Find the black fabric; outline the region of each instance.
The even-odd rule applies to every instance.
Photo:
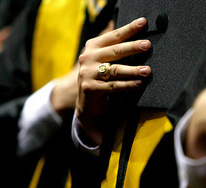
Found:
[[[148,27],[140,34],[136,35],[133,39],[138,39],[138,38],[151,40],[152,44],[152,50],[145,54],[132,56],[121,61],[122,64],[139,65],[147,65],[151,66],[153,73],[152,80],[142,95],[137,105],[141,107],[155,107],[167,109],[170,105],[170,102],[178,95],[189,75],[195,66],[204,46],[206,42],[206,21],[205,17],[206,11],[205,1],[184,0],[174,1],[169,0],[163,1],[141,0],[120,0],[119,12],[117,22],[117,27],[125,25],[133,20],[143,16],[148,20]],[[124,97],[127,99],[127,93]]]
[[[34,174],[36,168],[40,158],[41,156],[42,158],[43,148],[40,149],[30,153],[27,155],[19,157],[16,157],[16,162],[15,166],[11,169],[14,176],[14,177],[9,175],[7,178],[9,178],[11,184],[13,184],[13,187],[26,188],[28,188],[28,186],[31,182],[31,180]],[[11,181],[11,178],[13,178],[13,181]]]
[[[17,18],[19,14],[25,6],[26,2],[31,1],[29,0],[0,0],[0,28],[1,28],[8,25],[12,25],[12,24]]]
[[[73,111],[71,111],[67,113],[67,118],[64,122],[63,126],[55,133],[45,145],[42,149],[43,157],[45,157],[45,163],[40,177],[40,181],[38,183],[38,188],[53,187],[59,188],[64,187],[68,176],[69,169],[71,165],[73,153],[72,147],[71,132],[71,124],[73,113]]]
[[[129,0],[119,0],[119,11],[117,17],[117,28],[122,26],[140,17],[144,16],[148,21],[147,27],[139,34],[130,39],[132,40],[139,39],[149,39],[152,43],[152,48],[148,53],[125,58],[118,63],[133,65],[148,65],[152,67],[153,74],[150,79],[146,80],[149,85],[138,91],[128,92],[119,95],[114,95],[113,101],[124,108],[124,105],[128,103],[135,104],[142,109],[167,110],[170,108],[168,115],[175,129],[176,122],[191,105],[195,97],[202,89],[205,85],[203,64],[204,58],[200,58],[202,52],[206,43],[206,21],[204,16],[206,12],[205,1],[199,1],[189,0],[171,1]],[[176,162],[174,153],[173,130],[164,136],[156,148],[149,160],[140,180],[140,187],[169,187],[173,188],[178,187],[178,182]],[[127,157],[123,157],[125,160],[124,164],[120,166],[118,177],[121,180],[117,187],[122,187],[125,171],[123,167],[127,165]],[[193,82],[188,79],[195,68],[192,78],[194,79],[194,75],[199,78]],[[187,90],[181,93],[182,88],[187,80]],[[203,80],[199,83],[200,75],[203,75]],[[128,148],[128,153],[132,149]],[[177,99],[175,103],[172,102]]]
[[[71,166],[72,182],[72,188],[78,188],[87,187],[96,188],[100,187],[100,186],[102,179],[101,180],[102,174],[102,168],[101,161],[99,157],[92,156],[87,153],[82,152],[77,149],[74,147],[72,148],[71,148],[74,153],[73,153]]]
[[[176,161],[175,159],[174,150],[173,136],[174,132],[172,131],[165,134],[153,152],[141,176],[140,181],[140,187],[144,188],[147,187],[166,187],[173,188],[178,187],[178,181]],[[118,173],[116,187],[119,188],[123,187],[124,183],[129,156],[135,135],[138,122],[138,117],[143,109],[138,108],[129,114],[131,118],[127,124],[126,129],[124,133],[123,145],[120,157]],[[152,109],[156,112],[157,112],[157,109]]]
[[[130,126],[126,126],[125,129],[124,133],[123,142],[122,148],[119,161],[119,167],[117,177],[116,188],[123,188],[124,184],[124,181],[126,173],[130,153],[136,133],[137,125],[138,120],[139,122],[140,109],[132,109],[131,112],[129,117],[130,117],[128,124]]]
[[[39,5],[41,1],[39,0],[34,0],[32,1],[28,1],[18,18],[15,22],[13,26],[12,31],[9,37],[5,43],[3,51],[0,55],[0,114],[1,136],[1,172],[2,176],[0,186],[4,187],[5,185],[8,187],[24,187],[23,184],[30,178],[29,175],[35,166],[36,157],[33,156],[20,159],[16,154],[17,140],[18,126],[17,126],[20,113],[27,97],[31,92],[30,64],[31,51],[31,47],[32,39],[36,16]]]
[[[20,113],[26,97],[22,97],[22,98],[15,99],[7,103],[2,104],[0,107],[0,117],[1,133],[0,140],[1,146],[0,144],[1,152],[1,158],[0,156],[1,162],[1,178],[0,187],[3,186],[8,185],[8,187],[12,187],[13,186],[16,179],[16,174],[18,175],[19,172],[17,170],[18,159],[16,157],[16,150],[17,138],[16,136],[18,131],[17,124]],[[13,179],[15,181],[9,181],[11,180],[9,179]]]
[[[31,81],[31,54],[33,35],[37,13],[41,0],[28,1],[28,2],[13,26],[12,32],[5,44],[4,50],[0,55],[0,103],[4,112],[0,113],[2,127],[6,125],[4,133],[9,135],[8,138],[12,142],[5,146],[9,150],[9,154],[5,148],[1,151],[5,152],[5,162],[8,173],[5,174],[7,185],[11,187],[19,187],[24,188],[28,187],[39,159],[44,154],[46,161],[37,187],[64,187],[68,173],[69,167],[71,169],[73,180],[73,187],[99,187],[101,180],[100,159],[79,151],[75,148],[71,140],[70,127],[72,118],[69,114],[65,124],[42,148],[39,148],[25,156],[17,157],[15,151],[16,151],[17,137],[18,130],[17,125],[20,113],[27,96],[31,94],[32,90]],[[82,41],[88,40],[84,36],[89,36],[93,37],[96,33],[100,32],[101,28],[105,27],[107,22],[112,16],[112,7],[107,6],[107,10],[102,17],[98,16],[97,20],[105,24],[95,24],[84,32],[87,32],[82,35]],[[4,103],[9,102],[9,108],[5,108]],[[26,96],[23,100],[18,98],[22,96]],[[111,1],[109,6],[115,6]],[[105,20],[103,19],[105,15],[109,18]],[[92,179],[96,176],[100,177],[95,180]],[[15,109],[15,113],[10,115],[14,109]],[[6,158],[11,154],[11,159]],[[15,181],[8,181],[11,179]],[[2,143],[4,145],[3,140]]]
[[[166,134],[165,134],[161,141],[156,148],[149,160],[145,168],[141,177],[140,183],[140,187],[143,188],[151,187],[166,188],[164,187],[171,188],[177,188],[179,183],[178,181],[177,170],[176,162],[174,152],[173,133],[174,135],[173,131],[170,132]]]
[[[197,64],[194,68],[189,78],[181,91],[179,96],[177,96],[171,105],[167,113],[170,120],[175,126],[179,120],[192,105],[195,99],[200,92],[205,88],[206,80],[206,48],[202,53],[199,59]]]
[[[149,57],[148,63],[154,71],[153,76],[153,80],[147,88],[154,88],[153,82],[158,82],[158,88],[155,88],[151,100],[147,94],[150,90],[147,89],[143,96],[147,103],[147,107],[154,107],[161,102],[166,104],[160,107],[167,108],[167,96],[163,99],[158,97],[161,94],[168,94],[173,96],[177,96],[179,86],[170,85],[169,89],[165,86],[164,77],[169,78],[168,71],[174,76],[167,84],[183,82],[192,69],[178,62],[183,57],[186,62],[191,62],[193,68],[201,52],[202,45],[204,42],[203,35],[205,31],[204,21],[194,23],[194,20],[198,18],[200,14],[204,14],[201,3],[196,5],[192,4],[188,1],[189,6],[193,6],[192,12],[188,12],[189,7],[185,6],[186,1],[177,1],[174,7],[169,0],[165,5],[160,2],[150,1],[132,1],[130,5],[127,1],[121,0],[119,13],[116,18],[119,26],[140,16],[146,16],[149,20],[149,31],[156,29],[155,20],[159,14],[163,15],[157,23],[162,22],[166,25],[165,20],[165,13],[168,17],[168,27],[166,33],[152,32],[150,38],[156,42],[151,53],[153,57],[147,56],[140,56],[142,63]],[[9,152],[2,147],[5,152],[4,156],[8,159],[7,169],[10,174],[9,178],[12,178],[15,172],[19,172],[16,185],[22,188],[27,187],[30,181],[39,158],[45,152],[46,162],[40,180],[38,187],[64,187],[69,168],[71,169],[73,184],[72,188],[87,187],[99,187],[102,180],[106,174],[106,169],[104,164],[108,165],[109,157],[108,152],[105,158],[96,158],[78,150],[74,147],[69,134],[70,130],[69,123],[59,131],[41,151],[36,151],[16,162],[14,156],[16,141],[17,125],[18,117],[25,99],[17,99],[16,102],[11,101],[9,109],[3,106],[4,112],[0,112],[0,121],[2,126],[4,126],[3,133],[8,133],[8,139],[11,137],[10,150]],[[31,93],[30,63],[32,38],[36,15],[41,0],[35,0],[31,3],[27,3],[27,7],[22,13],[18,22],[14,25],[14,29],[6,44],[5,50],[0,56],[0,76],[1,103],[5,102],[20,96],[24,96]],[[153,187],[177,187],[177,177],[173,146],[173,132],[165,135],[151,157],[143,173],[140,183],[141,187],[151,187],[151,181]],[[94,36],[91,29],[98,27],[97,26],[85,28],[85,33],[82,34],[83,41]],[[191,48],[187,46],[195,37],[199,37],[199,44]],[[128,160],[128,155],[130,148],[126,150],[126,158],[122,157],[122,166],[125,167]],[[181,24],[189,20],[189,16],[193,22],[189,26]],[[124,178],[125,168],[119,170],[119,176]],[[162,55],[171,61],[169,63],[159,59]],[[187,42],[182,44],[178,39],[183,36],[183,40],[187,37]],[[191,29],[193,32],[193,36],[184,35],[183,31],[189,34]],[[166,38],[171,47],[163,45]],[[180,7],[185,10],[185,15],[181,15]],[[184,28],[179,34],[178,29],[183,25]],[[157,27],[163,32],[166,26],[164,26],[162,30],[161,25]],[[12,166],[13,164],[18,166],[14,172]],[[16,182],[7,181],[8,186]],[[167,9],[171,5],[174,12]],[[200,6],[201,7],[196,13],[193,12]],[[177,22],[183,16],[181,23]],[[113,16],[108,15],[108,20]],[[144,4],[147,8],[141,8]],[[183,78],[179,80],[175,76]],[[11,160],[7,158],[11,154]],[[120,180],[121,184],[123,184],[123,179]],[[194,13],[195,17],[190,16]],[[171,37],[167,36],[170,32]],[[162,53],[165,49],[166,54]],[[197,29],[202,27],[201,31]],[[140,103],[139,106],[145,106]],[[175,108],[173,112],[177,112]],[[156,74],[157,72],[162,74]],[[168,12],[163,11],[168,10]],[[169,90],[174,89],[174,91]]]
[[[72,177],[72,188],[77,188],[88,187],[95,188],[100,187],[101,182],[104,178],[106,174],[105,164],[108,164],[109,156],[109,152],[103,157],[96,157],[84,152],[80,151],[74,145],[71,139],[70,130],[69,130],[71,123],[72,116],[71,116],[64,125],[63,131],[61,130],[57,133],[55,141],[49,143],[46,149],[46,162],[38,186],[39,188],[48,187],[58,187],[56,188],[64,187],[70,169]],[[99,34],[101,30],[105,28],[107,24],[113,17],[113,11],[116,1],[114,0],[109,0],[107,5],[96,19],[94,23],[89,22],[88,13],[86,13],[86,18],[83,29],[79,46],[79,54],[85,43],[85,41]]]
[[[31,54],[33,34],[35,23],[38,8],[41,0],[32,0],[34,1],[29,1],[19,17],[16,21],[14,25],[11,33],[5,44],[3,52],[0,55],[0,96],[0,103],[2,103],[10,100],[16,98],[27,95],[31,93],[31,74],[30,66]]]

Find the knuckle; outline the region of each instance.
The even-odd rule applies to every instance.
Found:
[[[126,81],[123,87],[124,87],[124,90],[132,90],[136,88],[141,86],[141,83],[137,84],[136,85],[135,81],[128,81],[127,83]]]
[[[87,40],[85,44],[85,48],[88,48],[90,46],[91,42],[92,39],[88,39],[90,40]]]
[[[130,81],[132,82],[128,82],[126,85],[126,88],[129,89],[135,88],[138,87],[139,84],[140,87],[140,83],[137,85],[137,83],[136,85],[134,81]]]
[[[79,56],[78,61],[80,64],[81,65],[85,63],[86,61],[90,60],[94,53],[91,51],[85,51],[84,53]]]
[[[116,44],[114,47],[113,45],[113,52],[115,56],[121,56],[122,55],[122,51],[120,49]]]
[[[85,81],[81,83],[81,88],[84,93],[90,93],[91,91],[91,87],[92,89],[91,84],[89,81]]]
[[[122,37],[121,33],[119,29],[114,30],[111,32],[113,32],[113,36],[117,39],[121,39]]]
[[[79,71],[79,77],[80,79],[84,79],[87,74],[86,75],[87,71],[87,67],[86,69],[85,66],[80,66]]]
[[[112,65],[110,71],[110,75],[115,78],[116,77],[118,76],[118,66],[116,65]]]
[[[87,40],[87,41],[85,45],[86,48],[90,48],[93,44],[95,39],[91,39]]]
[[[114,82],[110,82],[110,90],[113,91],[117,90],[118,88],[117,84]]]
[[[83,54],[82,54],[79,56],[78,61],[80,64],[80,65],[83,64],[84,60],[85,62],[86,56],[84,52]]]

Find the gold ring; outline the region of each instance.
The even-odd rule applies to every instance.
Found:
[[[103,63],[99,65],[98,69],[98,73],[101,79],[106,80],[108,80],[110,75],[109,76],[110,67],[111,69],[111,64],[109,63]]]

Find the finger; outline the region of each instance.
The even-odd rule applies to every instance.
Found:
[[[148,51],[151,47],[151,42],[148,40],[140,40],[132,42],[127,42],[110,46],[103,48],[98,49],[97,54],[97,61],[103,62],[107,62],[116,61],[128,56],[135,54],[139,54]]]
[[[152,72],[150,67],[148,66],[133,66],[119,65],[115,64],[111,66],[109,73],[109,80],[115,80],[122,79],[129,80],[142,77],[148,77],[151,73]]]
[[[98,47],[103,47],[115,44],[117,44],[128,39],[143,29],[147,22],[145,18],[140,18],[118,29],[114,30],[96,38],[91,40],[93,44],[94,45]]]
[[[131,80],[127,81],[111,81],[107,82],[99,81],[98,83],[98,80],[95,88],[95,91],[99,91],[99,93],[106,94],[111,93],[115,93],[117,92],[130,90],[138,88],[142,86],[143,85],[143,81],[141,80]]]

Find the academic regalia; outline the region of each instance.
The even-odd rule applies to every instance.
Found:
[[[129,120],[125,128],[117,130],[113,130],[103,142],[100,158],[93,157],[85,153],[74,148],[73,153],[70,153],[72,158],[71,170],[73,187],[130,187],[178,187],[178,182],[176,162],[174,154],[173,133],[176,123],[178,120],[192,104],[192,100],[188,103],[186,103],[184,108],[179,107],[175,108],[171,106],[179,95],[185,83],[192,73],[194,69],[197,70],[205,44],[205,20],[200,16],[205,14],[204,1],[198,4],[182,1],[174,2],[170,1],[166,2],[142,1],[130,1],[120,0],[115,11],[116,27],[122,26],[139,17],[143,16],[147,18],[148,22],[148,27],[140,34],[131,39],[146,38],[152,40],[153,48],[149,53],[130,57],[124,59],[118,63],[137,65],[143,64],[150,65],[153,71],[153,74],[147,88],[142,89],[142,95],[136,95],[136,92],[126,92],[120,95],[114,95],[113,99],[119,99],[113,101],[115,105],[120,105],[119,109],[127,108]],[[121,117],[122,114],[112,112],[110,117]],[[141,126],[137,127],[137,121],[143,122]],[[115,125],[117,119],[113,119],[111,125]],[[177,109],[181,109],[181,113],[177,113]],[[142,143],[138,144],[140,137]],[[169,111],[170,108],[176,111]],[[141,163],[135,160],[142,160]],[[187,15],[191,15],[191,20]],[[179,116],[174,116],[175,112]],[[155,125],[151,122],[155,120]],[[151,125],[154,129],[149,129]],[[202,41],[196,40],[197,38]]]
[[[19,116],[23,105],[27,95],[31,94],[30,71],[30,65],[29,65],[31,53],[31,43],[32,39],[33,31],[37,8],[39,6],[40,0],[35,1],[29,1],[22,12],[20,16],[13,26],[11,34],[5,43],[4,48],[0,56],[0,105],[0,124],[2,125],[1,134],[1,146],[2,150],[1,165],[2,166],[1,170],[2,174],[1,180],[1,185],[4,186],[12,187],[17,184],[16,179],[19,173],[16,169],[17,162],[16,153],[17,135],[18,129],[17,125]]]
[[[112,96],[112,105],[128,113],[128,121],[125,128],[116,133],[116,137],[113,145],[112,139],[108,142],[108,136],[106,139],[107,145],[103,143],[102,150],[102,155],[108,156],[108,161],[102,159],[107,167],[102,172],[102,182],[101,187],[124,187],[128,188],[137,187],[178,187],[178,180],[176,162],[174,154],[173,133],[176,124],[179,119],[191,105],[196,94],[204,87],[204,82],[197,90],[197,87],[189,87],[194,94],[185,96],[181,91],[194,69],[199,70],[197,66],[201,59],[201,55],[205,47],[206,41],[206,21],[204,16],[206,13],[205,1],[196,1],[192,0],[184,1],[161,1],[139,0],[119,0],[118,5],[116,28],[120,27],[140,17],[145,17],[148,21],[148,25],[142,32],[131,38],[131,40],[144,39],[149,39],[152,43],[152,48],[148,53],[132,56],[119,61],[118,63],[133,65],[149,65],[154,72],[148,83],[148,85],[140,90],[126,92]],[[123,115],[118,112],[111,112],[111,117],[117,118],[111,123],[111,127]],[[179,106],[171,106],[179,95],[187,99],[179,98]],[[198,85],[196,82],[193,86]]]
[[[196,4],[192,1],[187,4],[192,6],[192,10],[185,6],[186,2],[181,1],[175,2],[169,1],[164,3],[151,1],[130,1],[121,0],[119,3],[119,8],[115,10],[117,23],[116,27],[126,24],[135,19],[141,16],[145,16],[148,20],[148,28],[149,32],[145,35],[144,31],[138,38],[145,38],[149,37],[153,43],[153,49],[147,55],[134,56],[125,59],[127,63],[133,62],[136,66],[136,58],[140,60],[140,64],[147,64],[151,66],[154,71],[152,80],[145,92],[142,96],[137,96],[142,100],[136,100],[136,96],[133,92],[118,96],[123,102],[128,100],[128,94],[137,101],[137,111],[143,107],[148,108],[152,107],[154,111],[165,111],[169,109],[172,102],[181,92],[181,89],[192,71],[191,69],[196,66],[205,41],[205,20],[202,18],[201,22],[194,22],[200,19],[199,15],[204,15],[205,11],[203,4]],[[61,126],[64,127],[58,131],[62,134],[56,134],[46,147],[47,151],[51,155],[46,155],[45,161],[39,181],[38,187],[53,187],[60,187],[67,182],[68,170],[71,169],[73,187],[99,187],[101,183],[105,181],[106,173],[108,170],[111,153],[114,157],[115,152],[111,152],[113,146],[111,143],[103,149],[102,155],[98,159],[76,149],[69,137],[70,128],[67,126]],[[171,127],[167,127],[167,132],[161,136],[158,144],[146,164],[141,175],[140,186],[145,187],[176,187],[178,186],[176,167],[173,149],[173,131]],[[124,140],[122,146],[118,150],[119,154],[118,169],[116,169],[116,178],[113,185],[110,184],[111,187],[122,187],[124,183],[131,149],[136,130],[136,126],[131,126],[132,129],[125,130]],[[15,90],[19,96],[30,94],[31,90],[31,84],[28,88],[23,84],[20,84],[20,88],[26,88],[22,90],[15,89],[9,90],[8,94],[4,95],[6,101],[10,100],[13,96]],[[22,99],[16,106],[14,116],[9,116],[13,121],[16,127],[16,121],[23,104]],[[181,36],[186,36],[182,39],[187,39],[185,45],[180,45],[177,51],[174,45],[178,44],[177,38]],[[83,30],[83,38],[87,36],[91,36],[89,30],[93,27],[86,24]],[[184,56],[186,62],[190,61],[193,62],[186,67],[183,61],[178,63],[178,71],[176,68],[176,60],[181,60]],[[190,40],[195,39],[201,37],[192,49],[186,46],[193,44]],[[189,30],[186,23],[182,23],[191,19],[187,16],[191,14],[193,23],[189,24]],[[138,121],[138,117],[136,117],[136,111],[131,110],[131,115],[134,119],[134,121]],[[182,14],[181,7],[185,10],[181,24],[177,21]],[[172,77],[170,84],[164,81],[163,77],[169,78]],[[174,128],[179,115],[174,121],[170,118]],[[173,67],[178,73],[169,74]],[[184,29],[179,34],[179,27],[184,25]],[[194,26],[195,28],[191,35],[187,38],[186,35],[190,33]],[[170,69],[165,71],[166,63],[169,64]],[[32,175],[36,166],[34,164],[30,174]],[[73,148],[70,153],[64,148]],[[185,108],[181,112],[182,115],[188,108]],[[33,177],[27,174],[29,181]],[[22,78],[26,75],[16,74]],[[69,122],[72,119],[68,118],[65,123]],[[194,18],[191,10],[196,13]],[[170,62],[166,61],[169,55]],[[40,162],[34,158],[35,163]],[[173,36],[173,31],[178,32]],[[175,23],[179,23],[177,29]],[[174,9],[179,14],[175,14]],[[171,46],[167,46],[168,41]],[[170,90],[176,88],[174,92]],[[193,54],[190,59],[190,53]],[[175,117],[170,114],[169,117]],[[172,7],[169,11],[168,7]],[[170,34],[172,37],[166,36]],[[169,92],[170,96],[166,96]],[[9,110],[9,114],[13,111]],[[171,48],[175,51],[170,51]],[[125,64],[125,61],[120,62]],[[157,74],[162,71],[160,75]],[[25,93],[18,93],[24,91]],[[159,88],[156,88],[157,84]],[[60,145],[63,147],[58,147]]]
[[[13,21],[16,19],[23,8],[27,1],[25,0],[17,0],[19,1],[13,0],[0,0],[0,28],[1,28],[5,26],[12,25]]]
[[[44,51],[43,46],[38,46],[42,40],[38,39],[41,27],[39,26],[47,20],[43,19],[43,10],[49,11],[52,9],[43,9],[42,2],[41,0],[35,0],[33,1],[28,1],[26,5],[18,18],[15,22],[11,34],[7,40],[3,51],[0,55],[0,97],[0,104],[0,121],[3,126],[2,134],[6,135],[8,136],[2,138],[2,150],[3,154],[2,164],[5,164],[5,168],[0,169],[3,173],[3,179],[9,187],[26,187],[35,185],[39,187],[64,187],[66,183],[70,185],[69,178],[69,164],[71,163],[70,154],[75,160],[75,156],[71,155],[73,145],[70,134],[70,128],[73,112],[69,112],[62,128],[44,145],[26,156],[16,157],[18,126],[18,120],[25,101],[29,95],[48,81],[46,78],[42,84],[42,77],[41,77],[33,74],[34,68],[35,57],[39,57],[43,54],[37,53],[38,49],[40,52]],[[112,8],[116,4],[111,1],[105,7],[104,11],[100,11],[99,7],[92,15],[88,9],[85,13],[84,9],[81,10],[82,17],[78,27],[74,33],[83,36],[73,36],[75,43],[73,46],[76,53],[72,54],[72,63],[74,64],[86,40],[95,36],[104,28],[112,17]],[[50,1],[49,3],[55,2],[60,3],[63,1]],[[66,15],[59,12],[56,18],[61,15]],[[68,52],[67,47],[61,51]],[[68,27],[68,21],[63,28]],[[52,74],[52,79],[58,75]],[[69,19],[75,19],[78,17],[74,16]],[[61,53],[61,59],[65,58]],[[65,71],[69,72],[69,66]],[[36,80],[36,84],[34,88],[34,80]],[[49,57],[48,53],[43,55]],[[74,3],[81,2],[85,2],[83,1],[77,1]],[[41,83],[38,85],[38,78]],[[3,180],[1,185],[5,185]],[[42,168],[39,168],[39,163]],[[98,15],[101,12],[101,16]],[[111,14],[107,14],[109,11]],[[71,44],[70,47],[73,49]],[[81,43],[79,44],[81,38]]]

